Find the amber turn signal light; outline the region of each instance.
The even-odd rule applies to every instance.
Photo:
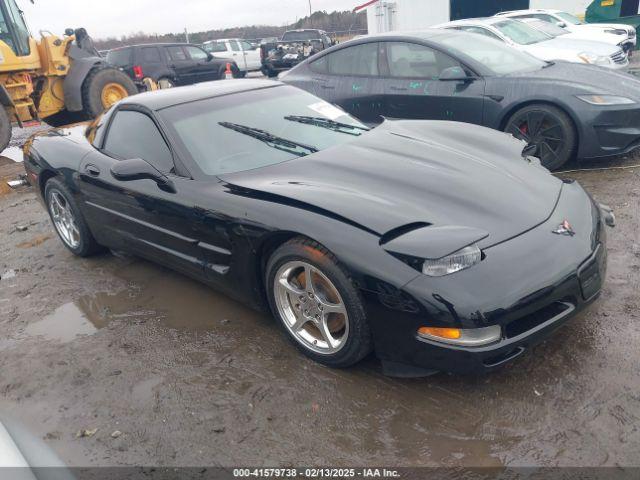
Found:
[[[418,331],[418,335],[426,336],[437,337],[445,339],[453,339],[453,340],[461,338],[461,330],[456,328],[448,328],[426,327],[421,327]]]
[[[487,327],[464,329],[445,327],[420,327],[417,332],[419,338],[448,344],[469,347],[476,347],[486,345],[500,341],[502,337],[501,327],[497,325]]]

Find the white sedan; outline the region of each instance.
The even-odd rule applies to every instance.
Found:
[[[540,59],[547,61],[562,60],[577,63],[586,63],[614,69],[622,69],[627,68],[629,63],[627,56],[620,47],[597,42],[588,42],[580,40],[566,40],[561,37],[555,38],[532,27],[521,21],[500,17],[492,17],[490,18],[460,20],[440,25],[436,28],[460,30],[484,35],[507,44],[517,49],[528,53]]]
[[[560,10],[550,9],[530,9],[498,13],[497,16],[507,17],[517,19],[533,18],[562,27],[573,33],[579,33],[585,35],[600,33],[606,33],[610,35],[615,35],[618,39],[617,43],[621,43],[626,51],[634,50],[637,43],[636,30],[634,26],[623,24],[593,23],[589,24],[584,22],[574,15]]]

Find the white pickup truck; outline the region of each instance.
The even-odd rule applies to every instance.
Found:
[[[235,78],[242,78],[246,76],[248,72],[260,71],[262,65],[261,62],[260,49],[253,47],[250,43],[245,40],[239,39],[218,39],[205,42],[202,46],[204,50],[210,53],[217,58],[228,59],[232,61],[237,65],[237,69],[233,68],[233,74]]]

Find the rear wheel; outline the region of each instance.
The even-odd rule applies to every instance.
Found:
[[[169,78],[165,77],[162,78],[158,80],[158,87],[161,89],[175,88],[175,84],[174,81]]]
[[[505,131],[526,142],[534,145],[538,148],[537,155],[545,167],[551,170],[557,169],[571,159],[575,152],[577,144],[577,136],[573,122],[567,114],[558,108],[550,105],[538,104],[525,107],[514,113],[507,123]]]
[[[44,195],[46,206],[57,233],[66,248],[76,255],[83,257],[89,256],[102,250],[102,247],[97,243],[89,229],[82,214],[69,190],[60,180],[53,178],[46,183]]]
[[[279,319],[289,337],[304,354],[318,362],[331,367],[347,367],[358,362],[372,350],[371,335],[361,298],[351,279],[332,254],[318,244],[310,240],[299,238],[286,243],[273,253],[267,264],[267,276],[266,281],[271,309]]]
[[[119,101],[131,95],[138,93],[137,87],[131,79],[123,72],[112,67],[106,66],[100,66],[93,69],[84,81],[82,92],[84,111],[85,115],[90,118],[94,118]]]
[[[12,134],[12,126],[9,114],[8,114],[6,109],[0,104],[0,153],[6,149],[10,142]]]
[[[237,79],[241,79],[246,77],[247,76],[247,72],[245,71],[241,71],[238,67],[234,65],[234,66],[232,69],[233,78]]]

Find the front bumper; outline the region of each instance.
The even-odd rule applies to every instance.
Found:
[[[626,154],[640,147],[640,107],[638,104],[626,106],[597,107],[586,104],[586,106],[578,104],[575,110],[576,116],[580,119],[579,126],[579,142],[578,159],[591,159]]]
[[[421,275],[395,294],[395,299],[379,298],[379,302],[396,311],[393,315],[378,308],[368,312],[373,325],[377,356],[382,360],[387,374],[420,376],[421,372],[443,371],[462,374],[490,372],[516,358],[541,341],[598,298],[606,272],[606,236],[603,212],[591,200],[578,184],[565,184],[556,210],[546,222],[530,231],[501,244],[483,248],[486,258],[479,264],[469,269],[437,280]],[[490,345],[479,347],[454,346],[418,337],[417,330],[422,326],[465,328],[478,328],[500,324],[503,339]],[[573,236],[552,233],[565,219],[569,219],[575,231]]]

